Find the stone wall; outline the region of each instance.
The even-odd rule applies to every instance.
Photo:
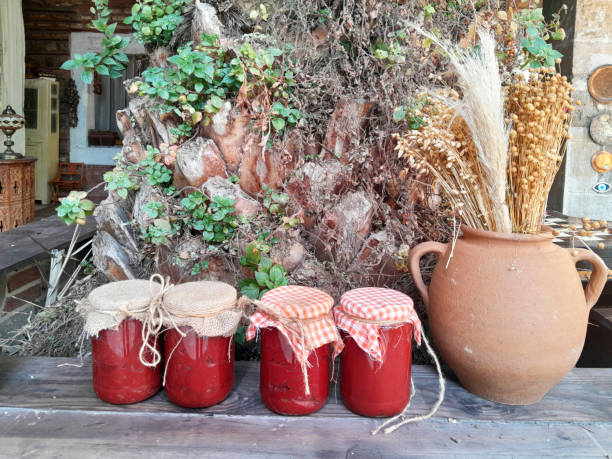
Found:
[[[611,151],[612,145],[600,145],[594,142],[589,133],[589,126],[596,115],[603,113],[612,113],[612,105],[599,104],[590,96],[587,85],[589,76],[600,66],[612,63],[612,5],[610,0],[578,0],[576,4],[576,17],[574,27],[572,81],[577,90],[575,96],[583,103],[575,111],[571,129],[573,138],[568,147],[565,172],[563,213],[573,216],[588,216],[592,218],[612,220],[612,193],[598,194],[591,188],[599,181],[612,182],[612,171],[602,174],[595,171],[591,165],[591,156],[599,150]]]

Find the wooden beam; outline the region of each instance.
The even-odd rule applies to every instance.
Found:
[[[559,456],[596,457],[612,452],[612,369],[575,369],[538,404],[525,407],[508,406],[485,401],[465,391],[454,381],[448,381],[447,396],[438,413],[430,420],[406,426],[391,436],[369,434],[382,420],[356,416],[343,407],[338,391],[333,386],[326,406],[315,414],[303,417],[283,417],[270,412],[262,404],[258,391],[259,367],[258,362],[237,362],[234,390],[223,403],[207,409],[184,409],[171,404],[163,392],[142,403],[124,406],[111,405],[98,400],[92,391],[90,362],[86,360],[81,367],[78,359],[31,357],[0,357],[0,443],[6,456],[33,455],[80,457],[84,455],[129,456],[153,454],[157,457],[179,457],[201,455],[208,457],[422,457],[426,456],[491,457]],[[437,377],[429,366],[413,366],[413,376],[418,391],[408,415],[425,413],[436,399]]]

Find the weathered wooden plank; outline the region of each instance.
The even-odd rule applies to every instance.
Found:
[[[59,366],[66,363],[73,365],[80,363],[77,359],[34,357],[28,358],[3,356],[0,360],[0,407],[98,412],[141,413],[201,413],[210,415],[263,416],[270,414],[260,401],[258,383],[259,365],[255,362],[236,362],[234,389],[228,398],[220,404],[204,410],[190,410],[171,405],[163,392],[148,400],[134,405],[116,406],[105,403],[97,399],[92,391],[90,362],[85,361],[83,367]],[[587,422],[612,422],[612,369],[582,369],[575,369],[540,402],[530,406],[509,406],[486,401],[467,392],[454,381],[448,381],[446,398],[435,418],[472,421]],[[437,397],[437,377],[431,367],[415,365],[413,369],[413,377],[418,391],[408,414],[419,414],[427,411]],[[339,393],[333,385],[326,407],[310,416],[316,418],[349,418],[354,416],[342,406]]]
[[[349,457],[353,458],[422,457],[601,457],[612,450],[612,425],[575,424],[563,423],[550,424],[527,422],[503,423],[459,421],[455,423],[439,419],[406,426],[395,434],[371,436],[370,432],[381,421],[354,416],[349,418],[285,417],[270,414],[258,416],[241,416],[185,414],[139,414],[120,416],[115,414],[72,411],[48,412],[4,408],[0,417],[0,440],[5,457],[55,457],[72,458],[93,457],[142,457],[148,455],[165,458],[188,457],[243,457],[256,458],[279,457]]]
[[[49,250],[66,248],[69,244],[74,230],[74,226],[69,227],[56,216],[51,216],[16,228],[12,230],[0,233],[0,272],[14,270],[36,259],[48,257],[47,252],[41,248],[40,244]],[[89,217],[85,225],[81,226],[78,241],[83,241],[92,237],[96,229],[96,225],[94,217]],[[39,244],[31,240],[36,240]]]

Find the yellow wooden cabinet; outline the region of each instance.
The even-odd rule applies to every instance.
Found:
[[[35,199],[40,201],[44,204],[48,204],[52,197],[52,189],[49,183],[57,174],[59,158],[59,82],[44,79],[26,79],[25,84],[25,92],[24,111],[26,134],[26,155],[38,158],[35,167]]]

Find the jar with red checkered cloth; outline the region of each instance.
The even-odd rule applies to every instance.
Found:
[[[411,354],[413,334],[419,344],[421,337],[421,326],[410,297],[398,291],[382,288],[360,288],[345,293],[340,300],[340,305],[334,309],[336,324],[341,331],[345,346],[341,359],[341,396],[346,407],[357,414],[373,417],[398,415],[404,409],[410,400],[411,384]]]
[[[334,343],[334,357],[342,350],[342,343],[331,312],[334,301],[332,297],[317,289],[300,286],[282,286],[265,293],[261,300],[251,302],[257,306],[257,312],[250,317],[250,325],[246,334],[248,340],[254,338],[258,329],[261,329],[261,356],[260,391],[264,404],[272,411],[286,415],[303,415],[315,412],[323,406],[328,396],[330,376],[329,366],[330,360],[330,344]]]

